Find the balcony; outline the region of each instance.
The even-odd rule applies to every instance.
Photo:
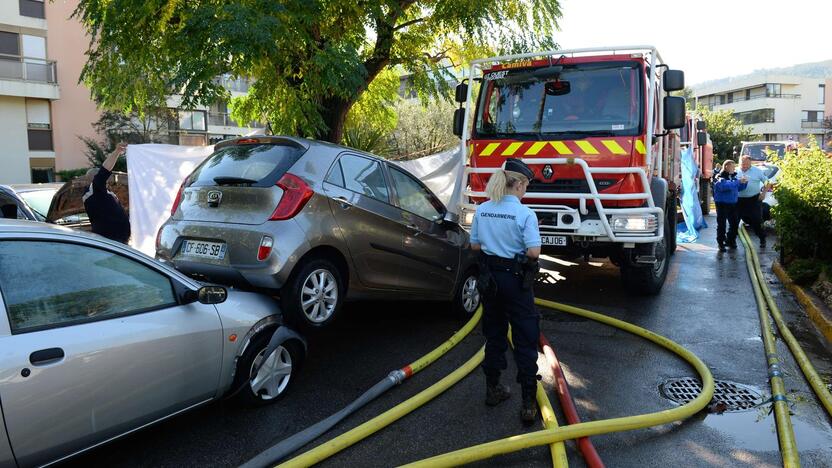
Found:
[[[232,119],[228,113],[208,113],[208,125],[230,127],[255,128],[263,128],[266,126],[258,122],[252,122],[242,125]]]
[[[0,54],[0,79],[8,79],[53,84],[57,84],[56,69],[56,62],[54,61],[12,55]]]
[[[808,129],[820,129],[824,128],[823,123],[823,121],[819,121],[801,120],[801,128]]]
[[[214,79],[214,83],[222,85],[225,88],[230,91],[245,93],[248,92],[251,84],[251,80],[247,78],[240,77],[236,78],[232,78],[229,76],[221,76]]]

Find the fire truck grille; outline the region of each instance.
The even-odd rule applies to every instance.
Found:
[[[560,179],[549,182],[544,182],[536,180],[532,181],[528,187],[527,192],[552,193],[590,193],[588,182],[584,179]],[[596,189],[600,191],[607,189],[617,181],[613,179],[595,179]]]

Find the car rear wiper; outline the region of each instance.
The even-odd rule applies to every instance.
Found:
[[[247,184],[249,185],[257,183],[259,181],[250,179],[238,177],[228,176],[219,176],[213,178],[214,182],[220,185],[240,185]]]

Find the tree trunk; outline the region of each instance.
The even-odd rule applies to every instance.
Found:
[[[347,100],[339,98],[330,98],[323,101],[322,116],[327,127],[327,130],[321,132],[317,137],[322,140],[337,144],[341,143],[343,136],[345,122],[348,112],[354,103],[354,100]]]

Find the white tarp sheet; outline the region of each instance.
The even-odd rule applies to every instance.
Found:
[[[127,146],[128,185],[130,197],[131,246],[150,256],[155,256],[155,239],[158,230],[167,219],[174,199],[183,180],[192,172],[195,167],[213,151],[213,146],[184,146],[153,144],[142,144]]]
[[[394,161],[394,163],[405,169],[424,182],[451,212],[457,213],[457,206],[451,204],[451,200],[457,200],[459,195],[454,193],[457,181],[463,170],[463,166],[459,164],[460,148],[456,146],[451,149],[443,152],[409,161]]]

